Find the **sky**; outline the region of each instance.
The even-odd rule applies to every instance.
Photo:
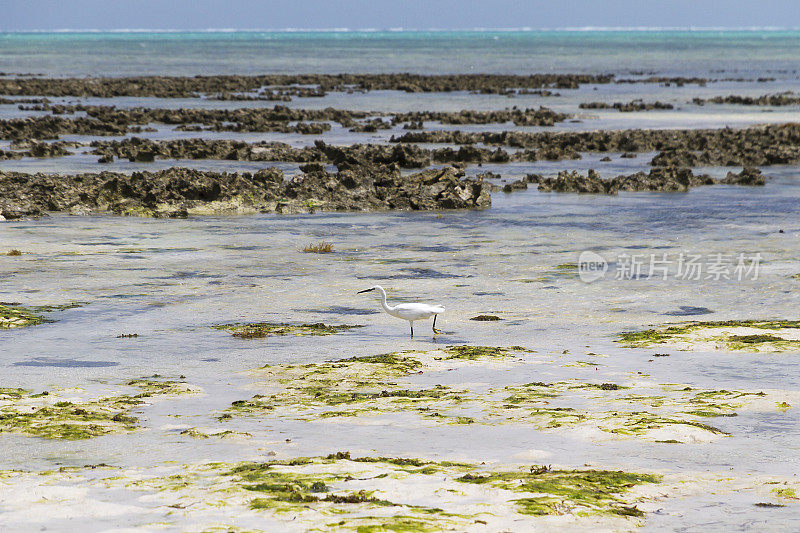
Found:
[[[283,29],[287,28],[412,29],[532,28],[599,27],[800,27],[800,2],[793,0],[498,0],[484,1],[452,0],[118,0],[0,0],[0,31],[79,29],[179,29]]]

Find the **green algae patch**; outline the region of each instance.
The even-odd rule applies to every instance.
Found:
[[[8,329],[32,326],[42,324],[48,321],[42,316],[37,314],[33,311],[23,307],[0,304],[0,329]]]
[[[550,382],[539,381],[497,388],[474,390],[471,386],[437,383],[440,379],[458,375],[448,371],[475,366],[499,365],[503,368],[542,363],[516,357],[516,352],[528,351],[521,347],[449,346],[439,350],[397,352],[372,356],[361,356],[318,363],[269,365],[254,371],[258,380],[253,387],[259,391],[249,398],[237,400],[216,417],[223,422],[237,416],[340,424],[425,423],[441,425],[527,425],[544,432],[569,432],[577,437],[592,440],[636,439],[650,441],[675,441],[683,443],[709,442],[729,435],[725,427],[709,424],[709,419],[735,417],[742,408],[782,413],[781,405],[799,401],[779,391],[773,393],[701,389],[672,384],[664,385],[650,381],[646,375],[636,375],[633,382],[621,383],[575,379]]]
[[[244,438],[250,438],[254,435],[250,433],[231,430],[226,430],[207,433],[196,428],[190,428],[182,431],[180,434],[197,439],[202,439],[219,438],[223,439]]]
[[[576,271],[577,271],[579,265],[575,263],[563,263],[565,264],[560,264],[553,267],[557,270]]]
[[[302,336],[321,336],[330,335],[356,328],[363,327],[362,325],[327,325],[322,323],[304,324],[274,323],[260,322],[262,323],[240,323],[220,325],[214,326],[214,328],[227,331],[234,337],[246,339],[253,339],[274,336],[283,336],[287,335]]]
[[[32,306],[30,309],[37,313],[47,313],[57,311],[61,311],[78,308],[82,307],[88,304],[88,302],[82,301],[75,301],[64,304],[50,305]]]
[[[29,391],[25,389],[17,388],[6,388],[0,387],[0,400],[18,400],[24,397],[29,395]]]
[[[144,392],[132,395],[119,395],[96,398],[80,399],[65,397],[59,393],[47,393],[33,394],[23,389],[0,388],[0,433],[16,433],[50,439],[79,440],[106,435],[133,431],[140,427],[138,418],[129,413],[133,408],[148,403],[145,399],[157,396],[169,396],[190,390],[186,384],[172,381],[159,381],[157,387],[152,379],[130,380],[126,385],[135,386]]]
[[[617,341],[628,347],[642,348],[657,345],[671,345],[683,350],[700,350],[704,349],[738,351],[776,352],[800,350],[800,321],[792,320],[747,320],[743,321],[730,320],[726,321],[690,322],[640,331],[630,331],[619,334]]]
[[[473,360],[496,357],[507,357],[518,351],[527,351],[526,349],[518,346],[513,346],[507,348],[503,347],[481,346],[459,345],[457,346],[449,346],[444,349],[446,356],[444,359],[460,359]]]
[[[616,412],[612,417],[606,417],[606,420],[621,420],[621,423],[617,423],[616,427],[604,429],[613,433],[628,435],[642,435],[653,430],[659,430],[673,426],[683,426],[687,428],[698,429],[713,435],[728,435],[730,434],[715,427],[692,419],[671,417],[655,415],[648,412],[632,412],[624,414],[621,418]],[[684,414],[692,414],[690,411]]]
[[[285,458],[262,461],[224,462],[185,464],[170,462],[123,468],[95,464],[44,472],[0,472],[5,491],[25,487],[8,511],[12,512],[45,502],[39,487],[58,485],[81,494],[90,493],[95,503],[134,501],[149,522],[157,511],[160,527],[179,530],[211,530],[211,524],[228,524],[233,516],[248,520],[239,525],[254,524],[266,531],[351,531],[355,532],[418,531],[536,531],[566,525],[582,530],[629,530],[643,524],[643,513],[636,505],[659,498],[675,484],[656,475],[614,470],[518,465],[494,467],[410,457],[354,456],[344,450],[325,456]],[[76,520],[83,520],[83,506],[76,505]],[[94,509],[85,509],[89,517]],[[554,522],[554,515],[563,515]]]
[[[692,476],[680,474],[655,475],[642,472],[580,467],[525,465],[486,466],[421,459],[367,456],[352,459],[346,451],[325,456],[286,458],[264,461],[198,463],[154,462],[141,467],[112,467],[101,464],[34,472],[0,471],[4,491],[15,496],[3,503],[7,517],[20,516],[5,529],[24,529],[39,525],[36,514],[46,520],[53,506],[69,504],[75,521],[96,519],[97,506],[135,501],[129,519],[152,526],[155,514],[158,528],[171,530],[240,531],[247,525],[265,531],[350,531],[354,532],[425,531],[538,531],[542,530],[631,531],[645,524],[645,509],[655,508],[666,493],[678,497],[701,493],[723,493],[747,491],[774,501],[760,506],[790,505],[796,496],[798,481],[791,478],[721,475]],[[232,521],[241,527],[227,528]]]
[[[553,470],[531,467],[530,472],[494,472],[486,474],[467,474],[455,480],[464,483],[487,485],[509,491],[532,494],[531,496],[514,500],[519,513],[540,516],[544,515],[574,513],[603,514],[613,514],[625,516],[644,516],[643,512],[626,502],[621,496],[636,485],[661,482],[659,476],[603,470]]]
[[[18,433],[51,439],[77,440],[133,430],[138,427],[138,419],[126,413],[134,403],[108,398],[83,402],[62,401],[46,403],[30,399],[30,396],[24,395],[11,402],[0,402],[0,432]]]
[[[335,362],[344,364],[349,363],[370,363],[378,365],[383,365],[388,368],[399,373],[408,373],[419,370],[423,366],[421,362],[411,357],[403,355],[409,352],[394,352],[373,356],[365,356],[342,359]]]
[[[81,307],[88,302],[71,302],[66,304],[52,305],[43,305],[26,307],[22,307],[17,304],[0,303],[0,329],[8,329],[39,325],[53,321],[41,315],[44,313],[48,313]]]
[[[729,337],[730,342],[737,342],[745,344],[750,344],[768,342],[783,341],[783,338],[772,335],[734,335]]]
[[[398,503],[376,496],[376,490],[361,488],[350,490],[344,487],[365,469],[355,466],[359,462],[373,463],[367,469],[382,471],[372,479],[384,479],[393,471],[402,471],[405,475],[410,472],[402,467],[408,465],[417,466],[416,462],[404,462],[387,458],[375,458],[371,460],[352,460],[346,451],[324,457],[298,458],[286,461],[272,461],[260,463],[240,463],[223,474],[231,477],[237,487],[256,496],[248,502],[252,510],[268,510],[276,513],[299,512],[317,503],[320,511],[331,511],[331,506],[341,507],[338,512],[346,511],[343,507],[354,507],[358,509],[396,507],[419,508],[415,506]],[[339,466],[343,463],[352,466],[344,470]]]
[[[532,422],[538,422],[538,425],[543,429],[559,428],[565,426],[573,426],[581,423],[589,419],[590,415],[586,412],[582,412],[570,407],[558,407],[548,408],[534,407],[525,416]]]
[[[328,456],[328,458],[335,457],[341,459],[348,459],[355,462],[366,463],[381,463],[401,468],[406,472],[429,475],[435,472],[449,472],[453,469],[462,469],[466,470],[475,468],[475,465],[469,463],[448,461],[442,461],[438,462],[434,461],[415,458],[395,457],[378,456],[378,457],[369,456],[354,458],[351,459],[349,452],[340,452],[334,456]]]
[[[590,367],[598,367],[601,365],[595,362],[589,361],[575,361],[567,363],[560,366],[565,367],[587,368]]]
[[[343,520],[326,524],[326,530],[341,530],[354,531],[357,533],[425,533],[442,531],[445,524],[441,519],[422,519],[415,517],[399,515],[391,516],[375,516],[361,517],[351,520]]]
[[[484,402],[484,418],[475,417],[477,422],[500,424],[530,424],[542,431],[573,431],[595,440],[605,438],[620,439],[634,438],[649,441],[692,442],[706,442],[730,435],[728,431],[707,423],[709,418],[737,416],[740,410],[753,409],[768,412],[783,412],[779,398],[786,398],[785,394],[779,391],[774,393],[704,389],[697,389],[676,385],[661,385],[644,380],[624,385],[613,383],[590,383],[574,380],[547,383],[539,382],[506,387],[489,392]]]
[[[518,386],[508,386],[503,389],[506,393],[510,392],[512,394],[502,399],[504,403],[514,406],[521,404],[529,404],[539,402],[545,402],[560,395],[564,391],[555,384],[551,384],[542,382],[534,382]]]
[[[796,490],[791,488],[775,488],[770,491],[778,497],[786,499],[800,499],[797,495]]]
[[[800,351],[800,339],[788,339],[772,335],[730,335],[721,339],[726,345],[727,349],[738,351],[752,351],[767,352],[772,351],[776,352],[789,351]]]
[[[149,377],[137,378],[127,381],[126,385],[138,388],[141,392],[135,395],[135,398],[146,398],[156,396],[172,396],[188,394],[196,394],[199,390],[181,381],[172,379],[157,375]]]
[[[225,473],[238,487],[255,495],[249,502],[249,509],[270,512],[279,515],[315,511],[323,515],[349,513],[349,517],[326,523],[328,527],[358,531],[417,531],[419,527],[440,530],[444,522],[456,529],[475,522],[476,515],[463,513],[451,508],[454,495],[439,503],[440,495],[423,507],[389,495],[398,484],[422,483],[439,494],[460,494],[468,500],[478,495],[496,500],[491,515],[503,516],[502,506],[519,516],[533,518],[554,514],[573,514],[577,516],[606,515],[625,517],[640,517],[645,514],[624,496],[636,485],[660,483],[659,476],[603,470],[551,470],[547,467],[531,468],[527,471],[501,471],[485,472],[472,464],[431,461],[413,458],[369,457],[351,458],[347,451],[327,456],[261,463],[241,463]],[[475,491],[459,492],[458,485],[474,485]],[[390,510],[391,515],[376,516],[374,512],[381,509]],[[425,478],[432,477],[441,481],[432,485]],[[357,485],[352,489],[343,488],[353,484]],[[407,489],[400,494],[410,494]]]
[[[371,356],[355,357],[313,364],[287,365],[268,365],[255,372],[265,380],[260,383],[263,393],[255,394],[250,399],[237,400],[226,410],[226,414],[250,415],[261,415],[268,413],[278,416],[298,417],[304,420],[315,420],[372,416],[421,408],[436,408],[440,403],[451,404],[460,401],[459,392],[442,385],[415,387],[400,381],[404,378],[421,373],[424,365],[408,351]]]
[[[577,263],[565,263],[551,266],[539,269],[535,272],[536,276],[528,278],[517,278],[512,281],[526,283],[554,283],[565,280],[575,280],[579,278],[579,271]]]

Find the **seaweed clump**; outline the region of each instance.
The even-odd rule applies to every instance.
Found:
[[[646,483],[659,483],[660,477],[653,475],[604,470],[554,470],[538,468],[531,468],[529,472],[496,472],[485,474],[467,474],[455,480],[463,483],[480,484],[516,492],[531,493],[536,495],[515,500],[518,512],[522,514],[540,515],[563,514],[576,511],[593,514],[612,514],[639,517],[645,515],[642,511],[624,501],[621,496],[634,486]]]
[[[316,243],[311,243],[303,247],[301,251],[305,253],[329,253],[333,252],[333,243],[326,241],[321,241]]]
[[[432,406],[449,407],[465,400],[463,393],[442,385],[436,385],[425,388],[412,387],[408,384],[398,383],[397,379],[422,372],[422,362],[401,352],[371,356],[355,357],[315,364],[265,366],[258,371],[265,376],[265,388],[270,394],[256,394],[251,399],[234,401],[222,418],[230,413],[241,414],[263,414],[266,410],[280,416],[302,416],[308,419],[318,419],[382,414],[401,411],[416,410],[427,416],[432,413]]]
[[[510,355],[515,351],[526,351],[526,349],[519,346],[503,347],[481,346],[460,345],[456,346],[448,346],[443,350],[447,355],[446,359],[460,359],[473,360],[492,357],[505,357]]]
[[[500,317],[495,315],[482,314],[474,317],[470,318],[471,321],[498,321],[502,320]]]
[[[139,427],[138,418],[130,414],[130,409],[146,403],[145,398],[196,392],[184,383],[170,380],[159,380],[151,378],[130,380],[127,385],[134,386],[142,390],[139,394],[104,397],[84,401],[60,400],[57,395],[46,392],[35,394],[23,389],[7,388],[0,388],[0,433],[19,433],[31,436],[51,439],[78,440],[135,430]]]
[[[628,331],[619,334],[617,341],[631,347],[648,347],[654,345],[675,342],[699,342],[712,341],[718,343],[724,348],[731,350],[756,350],[765,349],[773,351],[778,350],[800,348],[800,340],[785,338],[775,334],[739,334],[726,332],[724,328],[751,328],[778,332],[789,329],[800,329],[800,320],[728,320],[726,321],[692,322],[639,331]],[[689,334],[707,331],[710,335],[694,338]],[[718,335],[714,335],[714,330],[722,330]]]
[[[228,331],[231,335],[238,338],[249,339],[262,338],[272,336],[282,336],[286,335],[305,336],[321,336],[334,334],[354,328],[364,327],[360,325],[327,325],[323,323],[313,323],[296,325],[287,323],[275,323],[262,322],[258,323],[230,324],[214,326],[214,328]]]
[[[12,305],[0,304],[0,329],[7,329],[37,325],[47,322],[47,319],[26,308]]]
[[[138,419],[126,413],[129,409],[144,402],[129,397],[107,398],[86,402],[57,401],[53,403],[27,402],[32,396],[24,393],[16,397],[10,405],[0,405],[0,433],[20,433],[32,436],[50,439],[77,440],[133,430],[138,427]],[[9,398],[5,394],[1,399]]]
[[[315,464],[332,464],[338,460],[334,455],[323,459],[315,458],[299,458],[287,461],[276,461],[261,463],[243,463],[229,470],[225,475],[232,476],[239,488],[249,491],[259,496],[250,501],[250,509],[259,510],[268,509],[280,512],[284,511],[297,510],[309,504],[323,502],[338,504],[368,504],[380,506],[397,506],[398,504],[374,497],[372,491],[361,490],[342,494],[333,493],[331,485],[345,480],[350,476],[333,473],[307,473],[299,472],[297,467],[303,467]]]

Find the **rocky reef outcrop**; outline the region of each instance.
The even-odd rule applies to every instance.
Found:
[[[765,179],[759,170],[754,168],[744,168],[738,175],[731,172],[723,179],[716,179],[706,174],[695,175],[689,168],[652,168],[649,173],[639,172],[628,175],[621,175],[608,179],[602,179],[595,170],[590,169],[586,175],[582,175],[575,171],[562,171],[555,177],[544,178],[537,175],[528,175],[524,181],[531,183],[538,183],[538,190],[548,192],[602,194],[616,194],[622,191],[639,192],[643,191],[660,192],[684,192],[694,187],[719,184],[749,185],[753,186],[764,185]]]
[[[0,215],[6,219],[38,217],[52,210],[77,214],[104,213],[159,217],[177,217],[206,214],[269,212],[290,213],[329,211],[466,209],[485,209],[491,204],[488,187],[479,179],[466,178],[461,170],[451,167],[427,170],[409,175],[402,175],[396,165],[379,167],[347,159],[339,162],[339,170],[334,173],[326,171],[324,166],[314,163],[302,166],[303,172],[287,180],[282,171],[274,168],[264,169],[254,173],[223,173],[174,168],[156,172],[135,172],[130,175],[107,172],[63,176],[9,172],[0,172]]]

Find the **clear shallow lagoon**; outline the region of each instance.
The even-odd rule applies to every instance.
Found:
[[[247,440],[195,439],[179,433],[189,427],[218,427],[217,415],[234,401],[252,396],[257,378],[247,372],[267,364],[308,363],[409,349],[428,350],[451,344],[520,345],[533,349],[524,367],[480,365],[418,378],[421,383],[480,389],[539,381],[580,380],[596,383],[642,380],[711,389],[800,391],[798,352],[771,354],[668,350],[670,357],[652,357],[657,348],[626,349],[613,341],[618,332],[682,320],[798,318],[800,195],[798,167],[768,167],[766,187],[708,186],[685,193],[628,193],[607,197],[539,193],[533,188],[512,194],[494,193],[492,209],[478,212],[267,215],[169,220],[54,215],[44,220],[0,223],[0,250],[21,249],[22,257],[0,256],[1,300],[41,306],[86,301],[83,307],[50,313],[53,323],[0,333],[1,386],[41,390],[76,387],[100,394],[118,392],[125,380],[149,375],[180,376],[206,392],[199,397],[162,401],[138,410],[146,430],[70,443],[0,434],[0,469],[44,470],[102,462],[131,468],[174,462],[265,460],[270,451],[282,458],[349,450],[356,455],[396,455],[508,465],[533,462],[698,475],[710,473],[746,479],[762,476],[794,476],[800,461],[800,411],[794,408],[710,419],[732,435],[710,443],[665,444],[639,440],[598,440],[580,432],[542,432],[525,425],[437,425],[401,415],[375,425],[347,419],[331,423],[309,423],[284,417],[234,418],[224,428],[252,433]],[[652,70],[658,75],[779,78],[769,83],[723,82],[706,86],[610,85],[562,91],[562,97],[503,97],[488,95],[331,94],[322,99],[296,99],[288,105],[388,110],[425,109],[500,109],[512,105],[544,105],[572,113],[583,100],[628,101],[637,96],[676,103],[680,110],[642,113],[590,112],[577,123],[558,123],[554,129],[717,127],[795,120],[799,109],[687,105],[694,96],[768,93],[797,88],[793,60],[800,51],[799,32],[531,32],[375,33],[115,34],[0,34],[0,70],[66,75],[193,74],[285,72],[616,72]],[[586,284],[568,267],[587,249],[613,262],[622,254],[762,254],[760,276],[754,280],[607,279]],[[779,509],[756,508],[768,493],[711,491],[698,497],[663,499],[645,524],[651,530],[797,529],[795,504]],[[408,339],[407,324],[382,314],[372,296],[355,293],[379,282],[398,300],[428,300],[448,307],[438,325],[446,332],[432,339],[428,325],[417,324],[417,338]],[[356,323],[365,327],[326,337],[277,337],[242,341],[210,326],[241,321]],[[647,168],[648,154],[622,160],[615,154],[608,164],[589,154],[580,160],[476,167],[516,179],[525,173],[594,168],[608,176]],[[67,172],[97,171],[94,157],[80,154],[60,159],[3,161],[0,170]],[[120,524],[142,525],[148,504],[125,495],[132,508],[111,521],[80,522],[87,531]],[[123,99],[85,102],[159,107],[239,104],[190,100]],[[385,142],[391,131],[368,136],[335,130],[321,137],[333,143]],[[317,136],[202,133],[206,136],[309,143]],[[198,168],[252,171],[263,163],[198,161]],[[103,169],[126,171],[158,168],[184,162],[165,161],[149,164],[117,162]],[[323,239],[335,244],[332,255],[301,254],[300,247]],[[151,138],[198,136],[161,127]],[[470,322],[477,314],[498,314],[500,322]],[[0,106],[3,119],[18,113],[14,105]],[[695,169],[722,176],[727,169]]]

